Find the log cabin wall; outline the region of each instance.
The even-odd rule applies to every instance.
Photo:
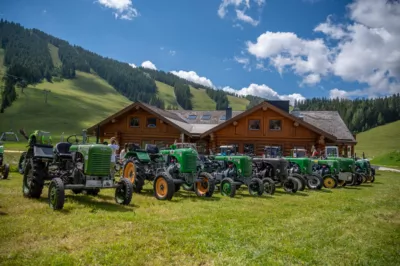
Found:
[[[181,133],[178,129],[170,124],[165,122],[154,115],[142,109],[138,109],[122,115],[108,123],[101,126],[100,131],[101,141],[112,137],[116,137],[120,146],[122,146],[126,143],[138,143],[143,149],[146,144],[157,144],[161,142],[166,145],[171,145],[175,140],[180,141]]]
[[[288,118],[284,117],[270,109],[263,110],[261,107],[260,109],[248,115],[237,120],[232,120],[232,123],[221,129],[213,133],[211,146],[215,148],[224,145],[237,144],[240,153],[245,152],[245,147],[253,148],[254,152],[258,155],[264,154],[264,146],[280,146],[285,155],[290,155],[290,150],[295,147],[300,148],[304,148],[311,152],[312,146],[317,146],[320,135]]]

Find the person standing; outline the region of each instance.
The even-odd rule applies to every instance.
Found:
[[[121,162],[122,162],[125,156],[128,151],[128,143],[125,143],[124,145],[124,149],[122,149],[120,153],[120,157],[119,157]]]
[[[115,171],[116,155],[116,151],[119,150],[119,146],[116,141],[116,138],[114,137],[113,136],[110,140],[111,143],[107,145],[112,148],[111,163],[111,168],[112,176],[114,176]]]

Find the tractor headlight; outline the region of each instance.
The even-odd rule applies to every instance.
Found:
[[[181,167],[180,163],[176,163],[176,165],[179,169]]]
[[[82,170],[83,170],[83,163],[79,162],[76,164],[77,169]]]

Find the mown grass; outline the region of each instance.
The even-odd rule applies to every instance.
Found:
[[[229,103],[230,107],[232,107],[232,110],[237,111],[242,111],[246,110],[247,105],[249,104],[249,100],[248,100],[245,98],[240,98],[229,95],[227,96]]]
[[[400,168],[400,150],[395,151],[391,152],[375,157],[372,161],[372,163],[377,165],[390,167],[399,168]]]
[[[173,87],[161,82],[157,81],[155,81],[158,89],[158,95],[160,99],[164,101],[165,107],[166,109],[168,106],[175,107],[179,107],[176,101],[176,100]]]
[[[280,188],[273,197],[252,198],[247,191],[241,191],[236,198],[221,197],[218,193],[211,199],[199,198],[188,192],[178,192],[172,201],[157,201],[147,189],[142,195],[134,194],[132,203],[127,207],[116,205],[113,198],[113,190],[104,190],[96,197],[67,193],[64,211],[52,211],[47,204],[47,188],[39,201],[22,197],[20,174],[13,173],[9,180],[0,180],[0,228],[0,245],[0,260],[5,265],[213,265],[399,265],[400,231],[400,183],[398,174],[378,172],[375,183],[360,186],[329,190],[301,192],[293,195],[285,194]]]
[[[201,110],[205,111],[210,110],[215,110],[216,108],[216,104],[213,99],[210,98],[206,92],[205,89],[197,89],[190,86],[190,92],[193,96],[191,100],[193,106],[193,110]]]
[[[58,49],[59,51],[58,47],[55,46],[49,43],[48,42],[48,46],[52,60],[54,66],[60,67],[62,64],[62,63],[58,55]]]
[[[23,93],[18,89],[18,99],[1,115],[0,132],[12,129],[16,132],[22,127],[28,132],[38,129],[49,131],[55,136],[64,132],[67,134],[80,133],[82,129],[89,127],[111,115],[132,103],[120,94],[103,80],[97,76],[77,71],[77,75],[75,79],[51,83],[45,82],[26,88]],[[45,103],[45,97],[43,89],[50,90],[47,103]]]

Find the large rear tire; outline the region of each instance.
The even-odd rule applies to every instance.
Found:
[[[265,194],[272,195],[274,194],[276,189],[275,182],[270,178],[265,178],[261,181],[263,181],[264,191]]]
[[[255,196],[260,196],[263,194],[264,190],[264,185],[262,181],[258,178],[252,178],[248,186],[248,190],[250,195]]]
[[[129,205],[132,199],[133,193],[133,188],[132,184],[129,179],[125,178],[122,178],[119,182],[118,186],[115,191],[115,199],[116,203],[123,205]]]
[[[288,177],[284,182],[283,180],[282,185],[285,192],[292,193],[296,193],[298,189],[298,183],[294,178],[290,177]]]
[[[156,177],[153,183],[154,195],[158,200],[171,200],[175,192],[175,185],[172,178],[168,176],[168,175],[164,173],[159,173]]]
[[[63,181],[59,178],[54,178],[50,183],[48,191],[48,195],[49,205],[53,210],[59,210],[63,209],[65,198],[65,194],[64,185]]]
[[[234,197],[236,193],[236,187],[233,180],[230,178],[225,178],[221,181],[220,186],[221,194],[224,196]]]
[[[319,175],[312,174],[307,176],[307,187],[310,189],[315,190],[319,190],[321,189],[323,185],[323,181],[322,177],[318,176]]]
[[[204,197],[212,197],[213,194],[215,190],[215,183],[214,179],[211,175],[211,174],[205,172],[201,172],[199,178],[203,181],[199,182],[195,182],[194,185],[194,189],[197,196]]]
[[[24,196],[30,198],[40,198],[43,189],[44,183],[43,173],[40,171],[42,170],[39,164],[32,161],[26,165],[24,174],[23,179],[23,188],[22,186]]]
[[[144,184],[144,180],[138,175],[137,166],[133,159],[129,159],[124,162],[122,173],[122,177],[127,179],[131,182],[133,187],[133,191],[136,193],[140,193],[142,189]]]

